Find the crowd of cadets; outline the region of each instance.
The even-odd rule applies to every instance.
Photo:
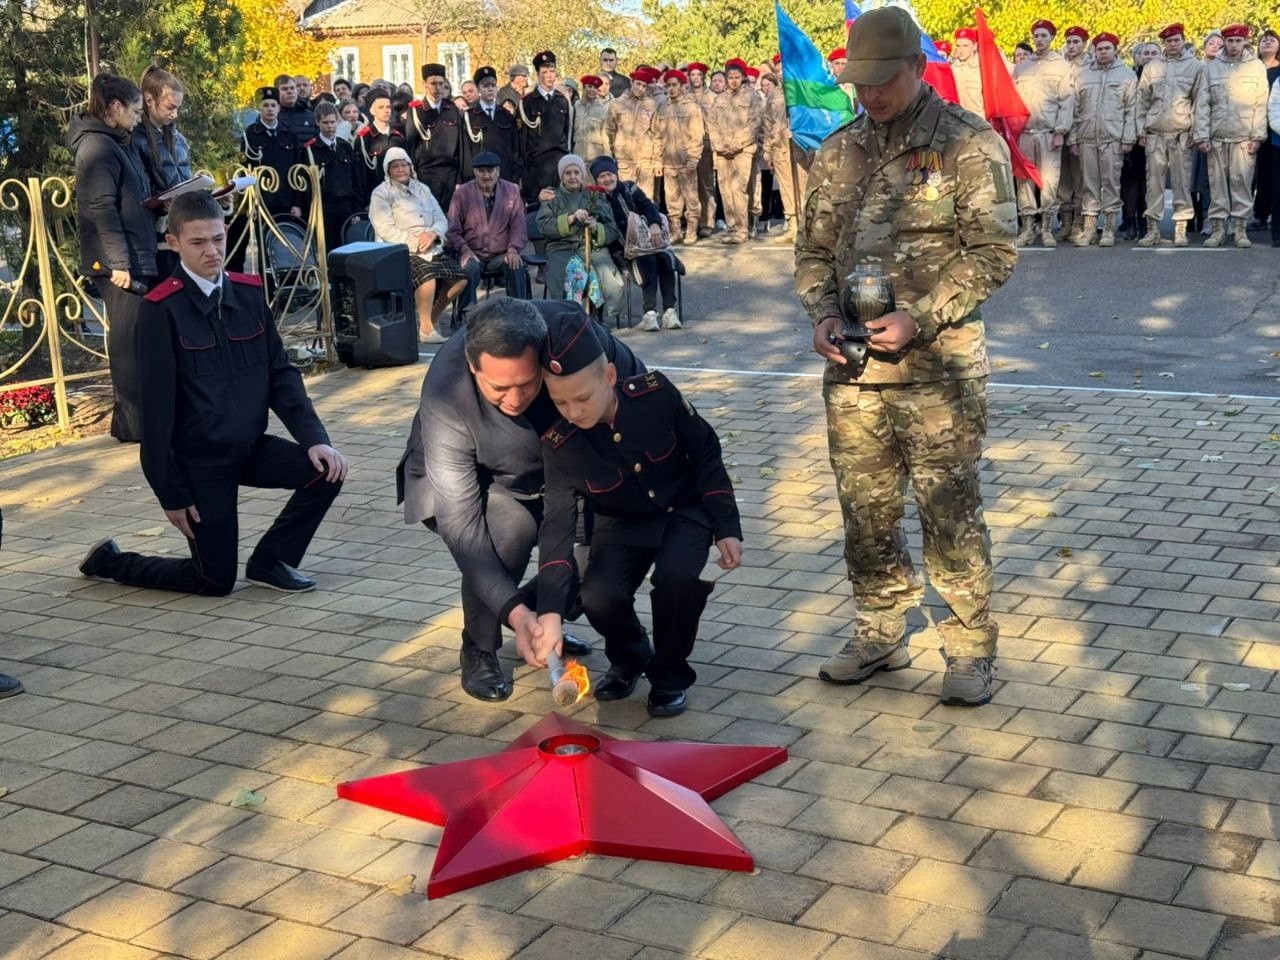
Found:
[[[1018,146],[1042,174],[1042,189],[1025,180],[1018,180],[1019,244],[1053,246],[1064,239],[1078,246],[1115,244],[1118,234],[1147,248],[1167,242],[1186,247],[1188,230],[1200,231],[1205,246],[1251,246],[1247,230],[1271,228],[1271,246],[1280,247],[1280,38],[1271,28],[1256,34],[1242,23],[1209,32],[1197,54],[1181,23],[1171,23],[1158,33],[1158,41],[1140,42],[1131,48],[1132,67],[1122,61],[1118,36],[1075,26],[1065,29],[1060,49],[1056,24],[1042,18],[1031,25],[1030,43],[1020,43],[1006,66],[1030,116]],[[960,105],[982,115],[984,107],[976,29],[961,28],[952,43],[936,44],[950,58]],[[1173,237],[1161,237],[1166,187],[1173,192]]]
[[[787,223],[777,242],[792,242],[804,176],[798,152],[793,155],[782,94],[779,58],[755,68],[736,58],[718,70],[694,61],[677,70],[666,64],[638,66],[627,75],[618,74],[616,51],[603,50],[598,74],[561,79],[553,52],[538,53],[531,69],[519,63],[506,70],[504,86],[493,66],[483,66],[455,94],[441,64],[425,64],[422,94],[378,80],[369,85],[335,81],[333,91],[314,96],[306,78],[283,75],[257,91],[258,118],[242,132],[240,150],[246,165],[273,167],[280,175],[279,189],[262,195],[271,213],[301,216],[306,198],[290,187],[286,173],[295,163],[313,163],[323,171],[321,191],[327,238],[334,247],[349,216],[367,209],[371,193],[384,178],[383,157],[392,146],[407,149],[417,175],[446,211],[456,186],[472,178],[474,157],[489,151],[501,158],[500,178],[520,184],[525,203],[536,207],[540,190],[559,185],[557,162],[567,153],[577,153],[588,163],[605,154],[617,158],[621,180],[633,180],[670,215],[674,243],[695,243],[720,231],[722,243],[737,243],[766,234],[775,217]]]

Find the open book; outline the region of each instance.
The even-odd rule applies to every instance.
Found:
[[[238,190],[242,190],[257,181],[253,176],[238,177],[221,187],[215,189],[215,181],[208,174],[200,174],[143,201],[143,206],[153,210],[162,209],[166,203],[185,193],[200,190],[211,190],[214,198],[220,198]]]

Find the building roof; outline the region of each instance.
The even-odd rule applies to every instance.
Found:
[[[332,31],[406,27],[421,28],[424,24],[423,8],[412,0],[334,0],[312,0],[305,8],[301,26],[306,29]]]

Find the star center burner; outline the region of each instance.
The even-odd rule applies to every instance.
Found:
[[[753,870],[753,858],[707,803],[787,760],[786,748],[679,742],[623,741],[554,713],[545,717],[504,750],[489,756],[339,784],[338,797],[445,826],[426,896],[436,898],[569,857],[589,853],[743,871]]]

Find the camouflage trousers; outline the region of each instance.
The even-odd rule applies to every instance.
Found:
[[[948,656],[995,656],[998,629],[988,610],[993,578],[990,540],[982,510],[978,464],[987,423],[986,378],[899,385],[824,384],[830,458],[835,474],[845,530],[845,558],[857,609],[855,637],[893,644],[904,634],[906,613],[923,602],[924,586],[913,566],[902,525],[907,482],[912,485],[923,530],[923,559],[929,579],[951,613],[937,627]]]

